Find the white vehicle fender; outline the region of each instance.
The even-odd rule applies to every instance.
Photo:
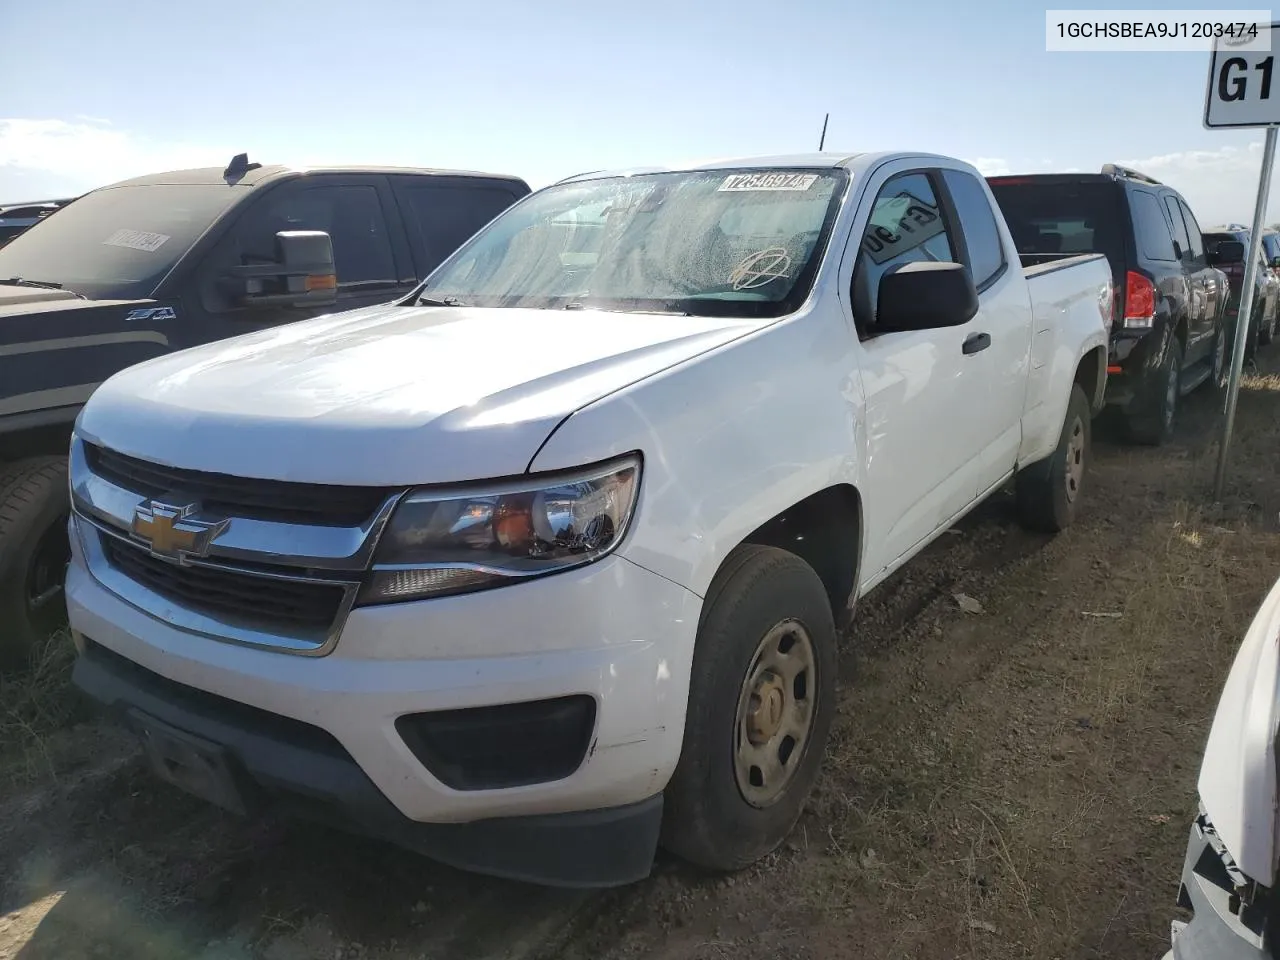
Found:
[[[555,431],[530,463],[530,472],[566,469],[639,450],[644,458],[640,495],[631,529],[619,550],[622,556],[703,596],[726,555],[755,529],[804,498],[838,484],[855,504],[866,446],[863,430],[863,393],[854,343],[841,313],[812,306],[738,340],[597,401],[573,414]],[[860,555],[860,542],[847,544],[855,558]]]
[[[1018,466],[1022,467],[1050,455],[1058,445],[1074,382],[1082,363],[1094,365],[1088,369],[1094,389],[1089,399],[1094,415],[1100,410],[1106,378],[1108,331],[1099,314],[1098,302],[1110,298],[1110,272],[1104,259],[1089,265],[1107,276],[1096,283],[1097,299],[1078,295],[1047,303],[1033,301],[1033,332],[1030,367],[1023,417],[1023,438],[1018,457]],[[1027,285],[1033,294],[1037,289],[1034,276]]]

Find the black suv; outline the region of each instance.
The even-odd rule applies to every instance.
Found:
[[[1221,243],[1214,254],[1207,254],[1200,226],[1183,198],[1175,190],[1133,170],[1109,164],[1098,174],[1046,174],[987,178],[1026,265],[1087,253],[1103,252],[1111,263],[1116,300],[1108,363],[1107,404],[1120,408],[1131,439],[1140,443],[1158,445],[1170,437],[1178,399],[1205,382],[1223,383],[1231,335],[1224,318],[1228,291],[1226,276],[1216,265],[1243,260],[1244,249]]]

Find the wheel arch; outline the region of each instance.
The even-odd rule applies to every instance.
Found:
[[[864,526],[861,494],[853,484],[839,483],[815,492],[792,504],[761,523],[734,546],[748,543],[781,548],[797,555],[812,567],[822,581],[838,628],[843,629],[851,619],[856,602],[863,547]]]

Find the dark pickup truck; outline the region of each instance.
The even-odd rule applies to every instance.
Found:
[[[1116,300],[1109,346],[1106,402],[1119,410],[1133,442],[1156,445],[1170,437],[1179,399],[1202,384],[1224,382],[1234,326],[1226,315],[1229,284],[1220,266],[1244,260],[1242,245],[1223,243],[1207,251],[1202,231],[1187,203],[1176,190],[1136,171],[1108,163],[1098,174],[1074,173],[992,177],[987,179],[1006,219],[1024,264],[1035,264],[1086,253],[1104,253],[1111,264]]]
[[[480,227],[531,191],[525,181],[512,176],[438,170],[366,167],[294,169],[250,163],[242,153],[227,167],[160,173],[107,186],[79,197],[0,248],[0,664],[17,664],[66,615],[61,588],[68,558],[66,454],[75,417],[94,389],[115,372],[162,354],[318,315],[392,300],[407,293]]]

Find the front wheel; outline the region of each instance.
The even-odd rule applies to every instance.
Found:
[[[1260,325],[1258,336],[1258,341],[1259,345],[1268,345],[1273,341],[1277,323],[1276,311],[1273,310],[1271,316]]]
[[[1218,389],[1225,389],[1229,380],[1230,367],[1227,363],[1228,345],[1231,336],[1231,332],[1225,321],[1220,327],[1215,337],[1212,367],[1211,383]]]
[[[60,457],[40,457],[16,463],[0,475],[0,669],[23,666],[33,652],[65,619],[66,612],[63,585],[69,555],[68,530],[67,460]]]
[[[1057,449],[1049,457],[1025,468],[1017,474],[1015,488],[1019,516],[1023,525],[1035,530],[1053,533],[1059,532],[1074,520],[1081,497],[1091,445],[1091,422],[1089,402],[1081,386],[1075,383],[1072,390]]]
[[[696,639],[682,753],[664,799],[663,845],[678,856],[707,869],[726,871],[743,868],[780,846],[798,819],[818,774],[835,709],[836,635],[831,607],[821,580],[810,566],[795,555],[781,549],[748,544],[735,548],[709,588]]]

